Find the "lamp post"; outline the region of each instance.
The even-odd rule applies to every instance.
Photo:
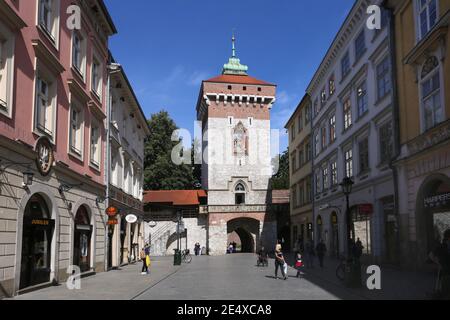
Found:
[[[361,286],[361,268],[359,262],[354,257],[352,253],[352,241],[354,238],[354,234],[352,226],[352,220],[349,203],[349,195],[351,194],[353,185],[354,183],[352,179],[348,177],[345,177],[340,185],[344,194],[346,198],[346,217],[347,239],[346,251],[347,257],[346,265],[345,270],[345,283],[347,287],[357,287]]]

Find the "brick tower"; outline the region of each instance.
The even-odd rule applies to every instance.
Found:
[[[243,252],[254,252],[261,246],[272,247],[276,240],[276,220],[268,212],[268,203],[270,203],[269,180],[272,174],[270,140],[270,111],[275,101],[276,85],[249,76],[247,66],[241,64],[236,55],[235,44],[235,36],[232,40],[232,56],[224,67],[221,75],[202,82],[197,108],[197,119],[202,123],[203,141],[202,185],[208,192],[208,204],[207,233],[209,254],[214,255],[225,254],[228,242],[238,235],[241,241]]]

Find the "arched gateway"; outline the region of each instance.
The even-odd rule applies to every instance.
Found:
[[[273,166],[270,141],[271,141],[270,112],[275,101],[276,85],[248,76],[248,67],[240,63],[235,51],[235,40],[233,36],[233,45],[232,56],[224,67],[221,75],[202,82],[197,108],[197,119],[202,122],[203,134],[204,139],[202,145],[207,161],[202,162],[202,185],[208,195],[207,239],[209,254],[216,255],[225,254],[231,236],[242,243],[242,251],[254,252],[262,245],[272,251],[276,243],[277,233],[276,217],[271,213],[270,180],[273,173]]]

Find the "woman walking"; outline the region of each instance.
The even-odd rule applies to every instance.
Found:
[[[281,269],[281,273],[285,281],[287,278],[284,268],[285,270],[285,265],[286,263],[282,252],[282,248],[280,244],[278,244],[276,245],[275,254],[275,279],[278,279],[278,271],[279,267]]]
[[[144,248],[143,247],[140,253],[140,257],[143,263],[141,274],[147,274],[148,272],[148,268],[147,264],[146,257],[147,256]]]

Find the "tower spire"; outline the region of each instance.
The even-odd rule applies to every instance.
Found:
[[[242,65],[236,55],[236,49],[235,45],[236,39],[234,30],[233,28],[232,41],[232,57],[230,58],[229,59],[228,63],[224,65],[222,73],[225,74],[246,75],[248,70],[248,66],[244,65]]]

